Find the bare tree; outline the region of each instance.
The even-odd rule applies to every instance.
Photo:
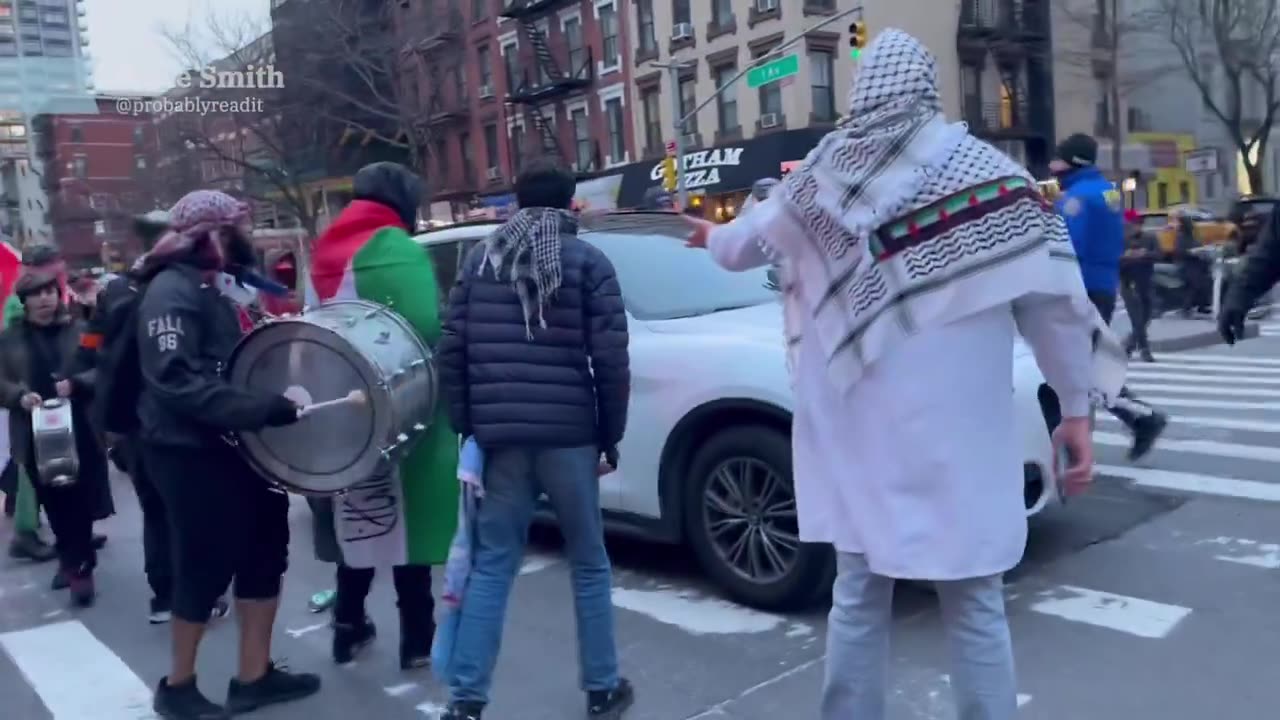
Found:
[[[1242,158],[1252,193],[1264,192],[1264,168],[1271,131],[1280,105],[1280,9],[1275,0],[1161,0],[1163,30],[1179,55],[1184,71],[1195,87],[1203,104],[1224,127]]]
[[[1082,40],[1074,43],[1058,43],[1055,39],[1054,60],[1100,81],[1105,95],[1105,117],[1099,117],[1097,133],[1111,139],[1111,168],[1117,176],[1123,171],[1122,151],[1126,126],[1125,108],[1134,93],[1158,80],[1162,76],[1177,69],[1174,64],[1161,61],[1160,55],[1142,52],[1151,38],[1151,9],[1126,0],[1054,0],[1055,10],[1069,24],[1064,34]]]

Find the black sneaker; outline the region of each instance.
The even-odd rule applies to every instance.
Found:
[[[474,702],[460,701],[451,703],[449,707],[441,717],[440,720],[482,720],[482,713],[484,706],[482,703]]]
[[[429,614],[424,619],[401,612],[400,664],[401,670],[411,670],[429,666],[431,661],[431,650],[436,627]]]
[[[623,714],[634,702],[634,688],[626,678],[622,678],[614,689],[606,691],[588,691],[587,714],[593,720],[618,720]]]
[[[1145,348],[1140,351],[1140,357],[1143,362],[1148,363],[1155,363],[1156,361],[1150,349]]]
[[[226,708],[233,714],[247,713],[269,705],[296,701],[310,696],[320,691],[321,681],[318,675],[306,673],[290,673],[274,662],[269,665],[266,673],[259,679],[250,683],[244,683],[235,678],[230,679]]]
[[[1164,414],[1154,411],[1153,414],[1138,418],[1134,423],[1133,428],[1134,441],[1129,456],[1130,461],[1138,461],[1150,452],[1158,439],[1165,429],[1168,421]]]
[[[158,598],[152,598],[150,602],[150,607],[148,617],[149,624],[157,625],[169,623],[172,618],[171,608],[168,603]]]
[[[57,556],[56,550],[52,546],[41,539],[38,533],[30,531],[26,531],[17,534],[13,537],[9,546],[8,553],[11,558],[39,563],[53,561]]]
[[[180,686],[168,686],[167,678],[163,678],[157,688],[153,702],[153,711],[164,720],[230,720],[231,714],[224,708],[210,701],[199,691],[194,678]]]
[[[52,576],[50,587],[51,591],[59,591],[67,589],[70,585],[69,579],[64,571],[60,569]]]
[[[373,622],[366,616],[359,624],[333,622],[332,658],[336,664],[342,665],[352,662],[356,656],[373,642],[376,636],[376,628]]]
[[[64,571],[61,575],[67,578],[72,602],[74,606],[81,608],[89,608],[95,603],[97,595],[92,570],[86,567],[73,571]]]

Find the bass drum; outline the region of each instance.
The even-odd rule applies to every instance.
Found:
[[[437,378],[431,351],[405,319],[385,306],[363,301],[337,301],[311,309],[298,316],[272,320],[252,330],[236,347],[226,369],[231,384],[254,391],[288,395],[302,405],[331,403],[359,390],[364,402],[335,403],[308,414],[293,425],[240,434],[238,448],[251,465],[267,479],[292,492],[307,495],[334,495],[386,472],[410,448],[436,414]]]

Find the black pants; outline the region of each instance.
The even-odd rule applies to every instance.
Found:
[[[143,533],[144,570],[157,607],[170,609],[172,604],[173,576],[169,522],[161,494],[147,471],[139,442],[136,437],[129,437],[121,441],[120,449],[123,455],[129,476],[135,489],[142,515]]]
[[[279,596],[282,576],[287,567],[289,535],[287,497],[253,472],[230,446],[220,442],[200,449],[142,444],[143,464],[158,490],[165,507],[171,542],[174,616],[187,622],[206,623],[216,602],[233,582],[236,599],[268,600]]]
[[[11,518],[16,514],[16,504],[18,484],[18,467],[11,457],[0,474],[0,489],[5,495],[3,510],[5,516]]]
[[[1203,306],[1211,306],[1212,300],[1212,277],[1208,262],[1200,258],[1188,255],[1183,257],[1179,263],[1179,273],[1184,285],[1183,312],[1186,313]]]
[[[1114,312],[1116,301],[1116,294],[1096,291],[1088,291],[1088,295],[1104,321],[1109,325]],[[1136,414],[1126,409],[1118,408],[1108,408],[1109,412],[1128,427],[1132,431],[1139,420],[1144,416]],[[1138,404],[1147,405],[1129,391],[1126,386],[1120,390],[1120,396]]]
[[[413,626],[403,628],[407,633],[427,625],[432,621],[434,610],[434,601],[431,591],[431,567],[424,565],[406,565],[393,567],[392,575],[402,622]],[[334,613],[335,620],[340,623],[358,624],[366,617],[365,602],[376,574],[374,568],[353,568],[339,564],[336,574],[337,592]]]
[[[93,524],[99,489],[92,483],[76,482],[60,487],[51,486],[41,481],[34,465],[29,464],[27,470],[37,497],[43,508],[54,537],[61,569],[67,574],[78,576],[90,574],[96,565],[96,552],[93,546]]]
[[[1121,294],[1128,312],[1132,329],[1130,341],[1131,349],[1150,350],[1147,331],[1152,313],[1152,277],[1151,272],[1138,272],[1121,273]]]

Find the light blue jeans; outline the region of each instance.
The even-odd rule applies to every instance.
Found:
[[[485,494],[478,507],[472,570],[460,609],[461,613],[453,653],[451,689],[451,701],[487,702],[499,650],[508,598],[521,564],[531,520],[539,494],[546,492],[564,537],[571,574],[577,630],[581,687],[586,691],[614,689],[619,681],[613,612],[611,564],[604,545],[598,471],[599,453],[595,447],[555,449],[505,449],[485,451],[484,474]]]
[[[890,661],[890,633],[894,579],[872,574],[863,555],[839,553],[837,559],[838,576],[833,589],[833,605],[829,616],[827,660],[821,712],[822,720],[886,720],[886,680]],[[951,681],[959,720],[1014,720],[1017,713],[1017,697],[1012,644],[1004,605],[1002,577],[997,575],[963,580],[936,582],[951,658]]]

